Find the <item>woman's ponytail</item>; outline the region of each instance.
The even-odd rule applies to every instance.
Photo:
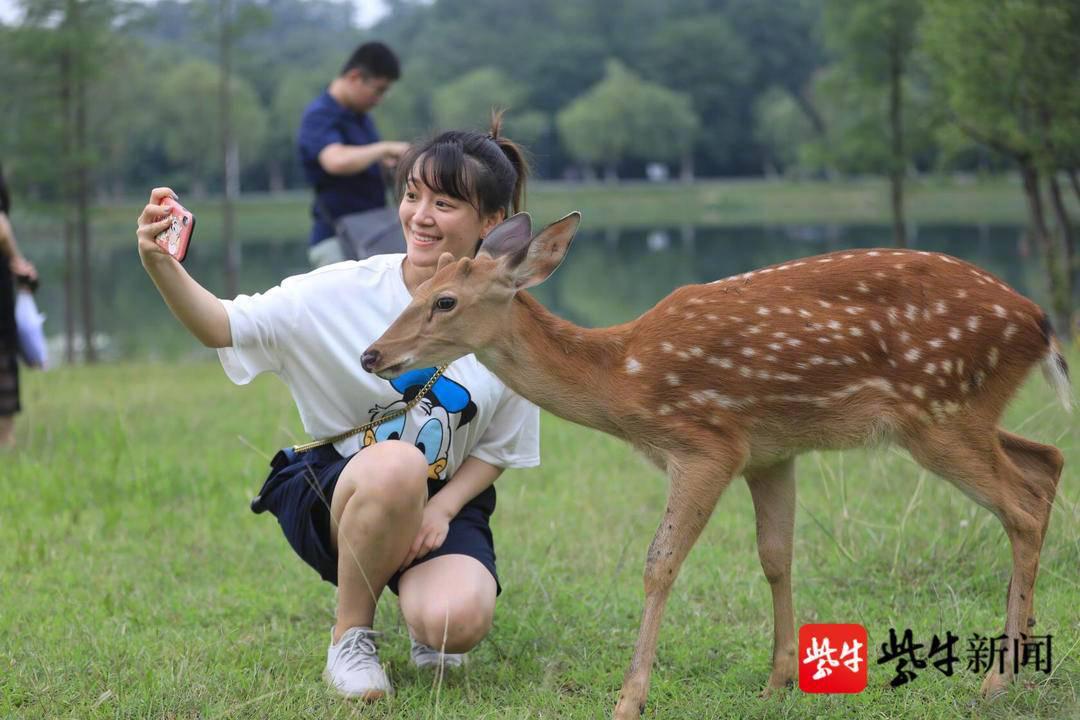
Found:
[[[493,140],[512,165],[517,175],[511,198],[510,210],[512,214],[523,211],[525,206],[525,187],[530,168],[523,148],[511,140],[500,135],[505,110],[493,108],[491,116],[491,128],[487,136]]]

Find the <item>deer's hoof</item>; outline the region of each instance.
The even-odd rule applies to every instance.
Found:
[[[997,673],[990,673],[985,677],[981,687],[981,694],[984,699],[991,700],[1005,693],[1011,678],[1005,675]]]

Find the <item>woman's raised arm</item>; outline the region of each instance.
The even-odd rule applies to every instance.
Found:
[[[170,222],[167,209],[159,204],[164,198],[170,196],[177,200],[175,193],[170,188],[156,188],[151,192],[150,201],[139,216],[137,233],[139,254],[144,267],[175,317],[205,346],[214,348],[229,347],[232,343],[228,316],[221,301],[192,278],[180,264],[156,243],[155,238],[168,227]]]

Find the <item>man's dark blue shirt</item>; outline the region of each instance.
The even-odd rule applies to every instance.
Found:
[[[377,131],[369,114],[358,115],[340,104],[325,90],[306,108],[301,121],[297,139],[300,158],[307,180],[315,189],[316,201],[312,208],[313,225],[309,244],[315,244],[335,234],[333,227],[323,216],[324,212],[336,219],[343,215],[386,206],[385,191],[379,163],[374,163],[362,172],[352,175],[331,175],[324,170],[318,160],[319,153],[329,144],[366,145],[380,141]],[[320,211],[318,207],[320,201],[325,211]]]

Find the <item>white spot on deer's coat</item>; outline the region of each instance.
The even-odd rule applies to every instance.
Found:
[[[753,348],[747,347],[741,348],[741,354],[747,357],[752,357],[756,355],[757,351]]]
[[[858,337],[863,335],[862,330],[856,326],[850,327],[848,332],[853,336]]]
[[[785,315],[790,315],[794,312],[788,307],[782,306],[778,308],[778,313]]]
[[[925,365],[923,370],[926,374],[935,375],[937,368],[936,363],[930,362]]]
[[[823,357],[818,355],[814,355],[809,359],[810,365],[820,365],[825,363],[826,359]]]
[[[680,383],[679,377],[674,373],[668,372],[670,373],[666,373],[665,378],[668,384],[672,386],[678,386]]]
[[[835,320],[831,320],[827,322],[827,327],[834,330],[839,330],[843,327],[841,323]]]
[[[816,261],[821,264],[828,263],[834,261],[830,258],[823,258],[825,259],[820,259]]]
[[[797,347],[802,345],[802,341],[798,339],[794,338],[790,338],[786,340],[786,344],[787,344],[793,347]]]
[[[801,317],[808,318],[812,317],[812,315],[809,311],[799,308],[798,313]]]
[[[749,378],[753,375],[753,369],[748,366],[742,366],[738,369],[741,376]]]
[[[926,393],[924,388],[920,385],[917,385],[912,388],[912,393],[917,397],[921,399],[925,399]]]
[[[707,361],[712,364],[717,365],[722,368],[726,369],[730,369],[733,367],[733,363],[730,359],[726,358],[719,358],[710,356]]]
[[[769,308],[765,306],[760,306],[757,310],[757,314],[763,316],[768,316],[771,312]]]
[[[987,360],[988,364],[991,369],[995,368],[998,362],[1000,353],[998,347],[992,347],[988,353]]]
[[[869,320],[869,327],[876,332],[882,332],[883,326],[876,320]]]
[[[1007,340],[1011,339],[1016,332],[1018,328],[1014,323],[1010,322],[1006,326],[1003,332],[1004,339]]]
[[[876,257],[880,255],[881,254],[877,251],[871,251],[867,253],[868,258],[869,257]]]
[[[899,319],[898,310],[894,307],[887,308],[886,314],[891,324],[894,325],[898,324],[898,317]]]
[[[932,348],[937,349],[941,348],[945,342],[943,340],[936,338],[928,341],[927,345]]]
[[[918,309],[915,305],[911,304],[907,304],[904,315],[908,321],[913,321],[917,318],[918,314]]]
[[[672,413],[672,409],[669,405],[665,404],[661,404],[658,408],[658,414],[663,415],[668,415]]]
[[[969,331],[973,332],[977,331],[981,321],[978,316],[970,316],[967,321],[966,325]]]
[[[831,308],[832,304],[824,300],[819,299],[817,302],[821,307],[826,308]]]
[[[934,306],[934,313],[937,315],[944,315],[947,311],[947,307],[945,301],[937,300]]]
[[[903,331],[897,336],[901,343],[905,344],[909,344],[911,340],[911,335],[908,331]]]
[[[954,327],[949,329],[948,335],[951,340],[956,341],[960,340],[962,333],[960,329]]]
[[[817,337],[817,341],[822,344],[828,344],[832,341],[828,338],[823,336],[818,338]]]
[[[642,366],[636,359],[631,357],[627,359],[626,364],[626,372],[629,374],[636,374],[640,371]]]
[[[674,349],[672,343],[665,341],[660,344],[661,350],[665,353],[671,353]]]
[[[780,343],[770,343],[767,347],[774,351],[779,351],[783,349],[783,345]]]
[[[957,361],[957,365],[956,370],[958,376],[962,376],[963,372],[964,364],[964,359],[960,357]]]
[[[998,304],[993,305],[993,309],[995,313],[998,317],[1005,318],[1007,317],[1007,312],[1004,307]]]
[[[690,355],[697,357],[701,357],[703,354],[703,350],[699,347],[695,346],[690,348]]]
[[[962,289],[958,289],[955,294],[958,299],[965,299],[967,296],[967,291]]]
[[[948,359],[941,361],[942,372],[947,375],[951,373],[952,367],[952,361]]]
[[[917,348],[912,348],[905,353],[904,358],[909,362],[916,362],[921,356],[921,351]]]
[[[776,380],[791,382],[798,382],[802,380],[802,377],[800,376],[785,372],[780,372],[782,373],[778,373],[774,376]]]

